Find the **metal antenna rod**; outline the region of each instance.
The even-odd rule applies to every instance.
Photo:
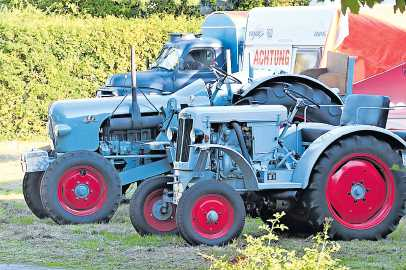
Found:
[[[132,101],[132,117],[133,127],[134,127],[139,123],[141,119],[141,115],[139,106],[137,100],[137,93],[136,89],[137,87],[136,72],[135,51],[133,46],[131,46],[131,81]]]

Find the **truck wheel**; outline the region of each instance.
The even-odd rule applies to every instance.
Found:
[[[202,181],[195,184],[190,188],[184,192],[179,202],[176,215],[176,223],[180,233],[185,240],[192,245],[204,244],[211,246],[217,246],[224,245],[228,243],[239,236],[244,226],[246,213],[244,204],[240,195],[231,187],[224,183],[211,180],[209,181]]]
[[[383,238],[394,230],[405,212],[406,198],[406,178],[400,170],[393,170],[394,166],[403,168],[401,158],[389,144],[372,136],[351,136],[337,141],[322,154],[314,168],[308,188],[304,192],[304,205],[310,221],[316,230],[320,230],[326,217],[334,219],[330,229],[330,234],[333,238],[346,240],[359,239],[377,240]]]
[[[176,211],[176,204],[168,203],[166,208],[162,198],[164,189],[169,187],[168,182],[172,179],[167,177],[157,177],[143,182],[137,189],[130,201],[130,219],[135,229],[140,235],[157,234],[161,235],[175,233],[177,232],[175,217]]]
[[[25,201],[27,205],[34,215],[40,219],[48,218],[48,214],[43,206],[41,199],[40,192],[40,188],[41,180],[43,176],[44,172],[30,172],[24,174],[23,183],[23,193]]]
[[[86,151],[75,151],[63,155],[51,163],[44,175],[41,184],[41,197],[44,207],[54,221],[59,224],[105,223],[109,221],[117,209],[121,200],[121,195],[122,191],[119,176],[113,165],[106,159],[102,156],[94,152]]]

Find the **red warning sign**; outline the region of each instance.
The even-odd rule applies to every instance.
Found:
[[[256,66],[290,66],[291,58],[291,50],[289,49],[256,49],[255,52],[253,61],[253,65]]]
[[[254,75],[256,78],[275,74],[286,73],[291,73],[292,59],[293,55],[291,46],[274,46],[270,47],[256,46],[250,49],[250,65]]]

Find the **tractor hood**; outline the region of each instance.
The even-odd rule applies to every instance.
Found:
[[[208,122],[213,123],[228,123],[233,121],[240,122],[281,122],[287,120],[287,107],[280,105],[239,105],[237,106],[224,106],[204,107],[184,108],[179,114],[179,118],[189,119],[193,119],[194,127],[204,130]]]
[[[54,146],[57,152],[65,152],[77,150],[86,150],[95,151],[99,146],[99,130],[103,123],[108,117],[129,116],[132,108],[132,100],[131,95],[124,97],[118,97],[96,98],[58,101],[52,104],[49,110],[49,135],[54,142]],[[181,105],[194,106],[209,106],[210,102],[205,84],[203,80],[198,80],[170,95],[166,95],[150,94],[146,96],[139,94],[137,99],[140,109],[141,115],[159,114],[162,107],[165,107],[170,99],[175,99],[180,111]]]
[[[136,76],[137,82],[137,88],[138,88],[153,92],[173,92],[173,85],[172,81],[173,71],[170,71],[156,68],[148,71],[137,72]],[[110,87],[126,89],[125,90],[130,92],[131,84],[131,73],[114,74],[106,80],[105,88],[112,88]],[[121,95],[124,93],[119,93],[117,94]]]
[[[131,96],[126,96],[123,102],[124,97],[94,98],[86,99],[68,100],[58,101],[52,104],[49,111],[49,115],[53,120],[59,122],[64,120],[62,119],[67,119],[89,116],[99,116],[103,118],[106,115],[112,114],[115,109],[114,116],[115,115],[123,115],[130,114],[131,104]],[[154,112],[158,113],[147,100],[143,95],[138,95],[137,98],[141,113],[149,113]],[[149,95],[148,98],[154,106],[158,108],[162,107],[170,96],[154,95]],[[117,106],[117,110],[115,110]]]

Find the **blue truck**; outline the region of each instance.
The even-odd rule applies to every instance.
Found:
[[[215,81],[216,76],[208,67],[215,64],[226,71],[226,51],[230,49],[231,55],[231,72],[235,73],[241,69],[239,60],[242,56],[242,49],[246,19],[246,16],[233,16],[232,13],[215,13],[208,16],[202,26],[202,34],[184,33],[171,33],[169,36],[169,41],[165,44],[154,62],[150,65],[148,71],[137,72],[137,87],[144,91],[162,93],[171,93],[189,84],[197,79],[201,79],[207,83]],[[99,97],[124,95],[130,91],[131,87],[131,75],[129,73],[111,75],[106,81],[105,85],[96,92]]]

